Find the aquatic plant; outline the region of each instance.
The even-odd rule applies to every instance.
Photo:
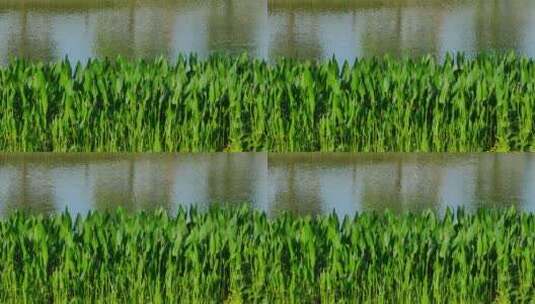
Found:
[[[535,151],[535,65],[533,59],[510,55],[481,55],[472,59],[459,55],[450,55],[441,63],[430,57],[415,59],[371,58],[340,64],[335,61],[315,62],[284,59],[271,63],[245,56],[235,57],[215,55],[203,60],[195,56],[181,56],[173,63],[160,59],[150,60],[91,60],[85,64],[28,62],[20,59],[0,68],[0,151],[333,151]]]
[[[483,210],[470,214],[460,210],[455,213],[449,211],[443,216],[427,213],[402,215],[366,213],[340,219],[335,216],[299,217],[286,214],[272,218],[251,209],[213,208],[203,213],[195,209],[180,210],[173,217],[161,211],[127,214],[120,210],[111,212],[94,212],[84,217],[74,217],[66,213],[49,216],[32,216],[16,212],[0,221],[0,302],[85,302],[158,303],[162,302],[293,303],[373,302],[404,303],[532,303],[535,299],[535,215],[509,210]]]

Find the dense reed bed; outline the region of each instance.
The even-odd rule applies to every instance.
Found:
[[[471,59],[460,56],[450,56],[440,63],[429,57],[414,59],[375,58],[358,60],[353,64],[339,64],[335,61],[311,62],[284,59],[271,63],[242,56],[238,57],[214,56],[201,60],[194,56],[179,57],[175,64],[161,59],[151,61],[93,60],[83,65],[74,65],[66,61],[48,64],[16,60],[0,69],[0,151],[316,151],[522,151],[535,150],[535,65],[534,60],[511,55],[484,55]]]
[[[236,209],[214,209],[204,212],[180,210],[176,216],[169,216],[162,212],[143,213],[128,215],[120,210],[109,213],[93,213],[85,217],[72,217],[67,214],[48,217],[13,214],[0,222],[0,302],[98,302],[145,303],[150,302],[225,303],[304,303],[365,302],[382,303],[532,303],[535,299],[535,216],[510,210],[484,210],[471,214],[448,212],[443,218],[430,213],[397,215],[364,213],[352,218],[339,219],[335,216],[295,217],[287,214],[272,218],[246,208]]]

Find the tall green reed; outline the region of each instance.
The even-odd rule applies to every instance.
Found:
[[[334,215],[313,217],[297,217],[287,214],[273,218],[249,209],[213,208],[205,212],[194,210],[179,210],[175,217],[161,212],[146,212],[130,215],[120,210],[109,213],[95,212],[83,217],[73,217],[66,213],[52,216],[33,216],[17,213],[0,221],[0,302],[145,302],[310,303],[358,302],[419,303],[532,303],[535,299],[535,215],[509,210],[481,210],[470,215],[460,210],[455,213],[448,211],[443,218],[430,213],[403,215],[364,213],[351,218],[338,218]]]
[[[535,151],[535,65],[533,59],[512,55],[482,55],[471,59],[458,55],[450,55],[441,63],[430,57],[415,59],[371,58],[340,64],[335,61],[315,62],[284,59],[271,63],[245,56],[233,57],[217,55],[202,60],[193,55],[181,56],[173,63],[161,59],[149,60],[91,60],[85,64],[73,64],[67,61],[52,63],[33,63],[17,59],[0,69],[0,151],[7,151],[356,151]]]

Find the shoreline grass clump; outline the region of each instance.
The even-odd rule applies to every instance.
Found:
[[[275,152],[298,151],[377,151],[408,152],[425,151],[448,152],[511,151],[535,151],[535,63],[533,59],[512,55],[488,54],[470,58],[460,55],[450,55],[440,62],[430,57],[411,59],[378,58],[360,59],[351,64],[332,61],[316,62],[284,59],[271,63],[245,56],[236,57],[217,55],[202,60],[193,55],[180,57],[172,63],[163,59],[150,60],[96,59],[83,64],[73,64],[66,60],[54,63],[44,63],[15,60],[0,69],[0,150],[17,152],[48,151],[112,152],[117,151],[139,152],[160,151],[262,151]]]
[[[351,218],[340,219],[335,216],[298,217],[287,214],[272,218],[251,209],[213,208],[205,212],[179,210],[177,215],[170,216],[163,212],[146,212],[128,215],[122,211],[92,213],[84,217],[73,217],[66,213],[52,216],[34,216],[16,213],[0,221],[0,302],[35,302],[170,303],[175,302],[194,303],[365,303],[532,303],[535,299],[535,215],[509,210],[482,210],[469,214],[460,210],[455,213],[449,211],[442,217],[429,213],[403,215],[364,213]]]

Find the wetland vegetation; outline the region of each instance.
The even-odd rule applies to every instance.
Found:
[[[55,151],[122,151],[133,152],[166,151],[306,151],[388,151],[405,152],[428,151],[463,152],[492,151],[532,151],[535,147],[535,62],[531,58],[509,55],[480,55],[472,59],[459,55],[450,55],[442,62],[428,56],[415,59],[375,58],[359,59],[352,63],[339,63],[334,60],[324,62],[281,59],[274,63],[245,56],[238,57],[215,55],[203,60],[193,55],[180,57],[173,63],[161,58],[153,60],[95,59],[83,64],[73,64],[68,61],[45,63],[16,60],[0,69],[0,150],[24,152]]]
[[[0,81],[0,153],[0,182],[0,302],[11,303],[410,303],[535,303],[534,153],[481,154],[298,153],[131,154],[137,152],[487,152],[535,151],[535,2],[527,0],[260,0],[197,1],[183,0],[3,0],[0,9]],[[23,153],[13,152],[126,152],[130,154]]]
[[[286,214],[273,218],[247,208],[236,209],[213,208],[202,212],[195,209],[180,210],[173,216],[158,211],[127,214],[121,210],[91,213],[84,217],[73,217],[66,213],[47,217],[15,213],[0,222],[0,302],[16,299],[31,302],[129,302],[133,303],[206,302],[246,303],[255,302],[284,303],[382,302],[395,303],[528,303],[534,301],[535,259],[535,215],[515,211],[486,209],[471,214],[447,211],[444,216],[427,213],[401,215],[368,213],[342,218],[331,215],[315,217],[297,217]]]

